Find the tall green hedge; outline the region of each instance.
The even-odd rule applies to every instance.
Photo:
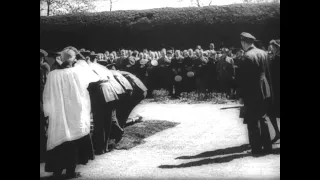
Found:
[[[280,38],[280,4],[269,4],[236,4],[224,6],[216,6],[181,8],[164,8],[145,10],[117,11],[109,12],[73,14],[47,17],[40,17],[40,47],[46,49],[60,49],[66,46],[71,45],[81,48],[82,47],[96,51],[115,50],[122,48],[140,49],[142,48],[155,49],[173,47],[180,49],[193,48],[197,45],[202,45],[205,49],[212,42],[221,47],[222,44],[240,47],[239,34],[244,31],[251,33],[259,39],[266,45],[272,38]]]

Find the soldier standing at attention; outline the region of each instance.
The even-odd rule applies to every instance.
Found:
[[[269,84],[266,77],[269,73],[269,69],[267,57],[267,53],[264,51],[255,47],[254,45],[255,37],[248,33],[243,32],[240,36],[242,48],[244,49],[245,53],[243,60],[240,67],[239,78],[239,97],[243,100],[244,108],[244,123],[247,124],[249,140],[250,145],[252,149],[252,155],[255,156],[271,153],[272,149],[270,134],[267,123],[266,119],[268,108],[269,101],[271,100],[271,92]]]

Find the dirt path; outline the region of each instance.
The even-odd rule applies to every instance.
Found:
[[[248,143],[246,127],[238,117],[238,109],[232,109],[222,110],[219,108],[234,106],[230,105],[194,104],[195,105],[181,104],[142,104],[135,109],[132,115],[138,114],[143,116],[144,120],[150,119],[165,120],[179,122],[177,126],[158,133],[146,139],[146,143],[129,150],[117,150],[101,156],[97,156],[96,159],[85,166],[79,166],[78,169],[83,175],[82,179],[165,179],[195,179],[240,178],[245,179],[247,178],[280,179],[280,155],[276,154],[255,158],[246,155],[246,152],[236,150],[240,148],[226,149],[227,148],[236,147]],[[194,156],[203,153],[200,158],[185,159],[175,159],[182,156]],[[40,175],[43,176],[49,175],[43,171],[43,163],[40,166]],[[222,148],[224,152],[233,151],[231,155],[214,151]],[[270,124],[270,129],[273,137],[274,133]],[[278,149],[281,145],[275,145]]]

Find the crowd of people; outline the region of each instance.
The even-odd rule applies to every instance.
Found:
[[[208,50],[204,50],[198,45],[195,50],[191,49],[185,50],[163,49],[159,51],[149,51],[145,49],[141,52],[129,50],[124,50],[100,53],[88,50],[71,47],[66,47],[62,52],[46,52],[40,48],[40,151],[46,154],[46,171],[53,172],[55,177],[60,177],[63,169],[67,169],[67,177],[74,177],[78,175],[75,171],[76,164],[85,164],[96,155],[104,154],[109,151],[108,145],[111,139],[117,143],[121,140],[126,122],[131,111],[144,97],[151,97],[153,90],[163,88],[167,90],[172,98],[179,98],[181,93],[195,91],[199,93],[218,92],[224,94],[229,98],[238,98],[245,105],[241,109],[240,116],[248,126],[248,134],[253,156],[271,152],[273,143],[280,139],[280,133],[276,119],[280,114],[280,40],[271,40],[267,51],[258,48],[254,45],[256,38],[248,33],[240,33],[242,49],[238,48],[226,47],[216,50],[212,42]],[[276,137],[271,141],[270,134],[266,122],[267,115],[276,131]],[[91,118],[93,126],[91,128]]]

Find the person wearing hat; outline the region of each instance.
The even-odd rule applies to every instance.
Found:
[[[269,68],[269,64],[267,58],[267,53],[264,51],[255,47],[254,44],[256,38],[248,33],[244,32],[240,34],[240,38],[242,47],[245,52],[241,65],[239,68],[239,72],[238,76],[239,80],[239,89],[238,91],[240,99],[244,105],[242,109],[244,109],[243,116],[245,125],[247,124],[249,140],[250,145],[252,150],[251,153],[255,156],[259,156],[264,154],[268,154],[272,152],[272,147],[269,129],[266,120],[269,103],[271,99],[271,91],[268,80],[270,72]]]
[[[66,178],[76,178],[81,175],[75,171],[78,164],[86,165],[89,160],[93,160],[94,158],[90,133],[90,110],[89,106],[90,100],[87,88],[81,81],[82,77],[77,68],[72,66],[76,57],[76,52],[71,49],[66,49],[62,51],[62,60],[63,62],[61,68],[55,70],[50,72],[43,93],[44,114],[49,117],[47,151],[45,165],[45,172],[53,172],[53,177],[60,179],[62,176],[62,171],[66,168]]]
[[[271,52],[272,56],[269,60],[270,64],[271,80],[272,100],[268,115],[271,122],[275,130],[275,136],[273,140],[272,139],[272,143],[274,143],[280,139],[280,131],[277,122],[276,118],[280,118],[280,39],[278,40],[271,40],[269,44],[271,47]]]

